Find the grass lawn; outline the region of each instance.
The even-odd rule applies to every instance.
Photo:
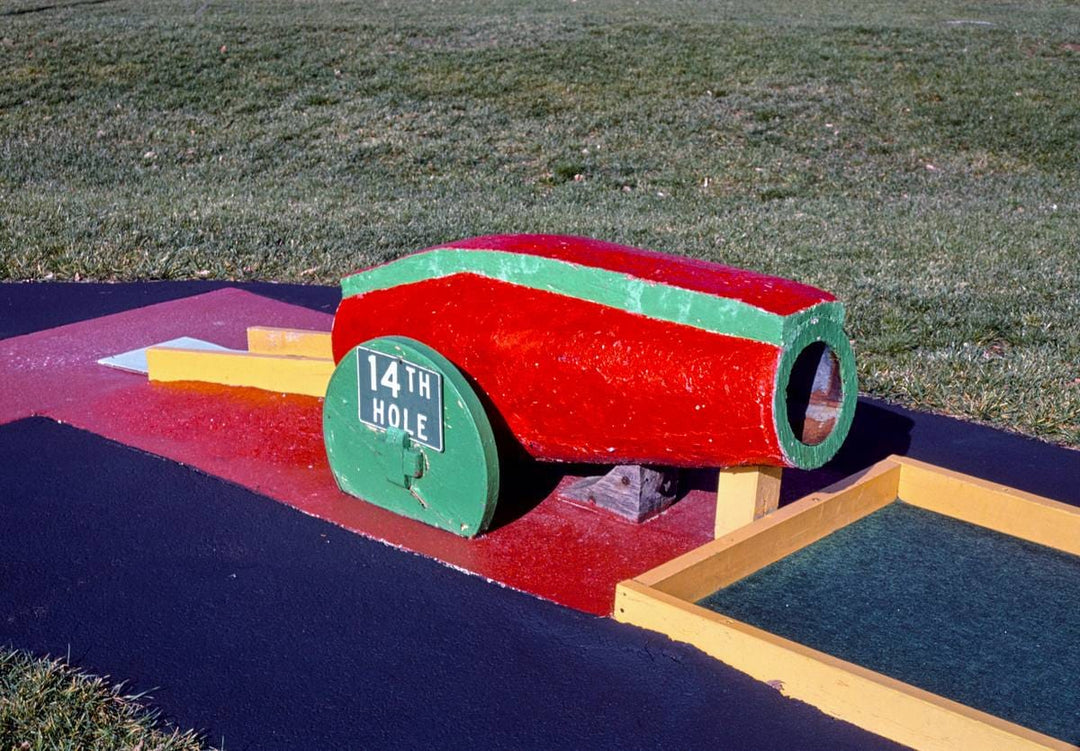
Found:
[[[5,751],[54,751],[58,749],[105,751],[197,751],[203,747],[194,733],[163,728],[157,716],[143,707],[140,696],[124,696],[117,687],[109,687],[102,679],[81,674],[59,661],[36,659],[22,652],[0,651],[0,747]]]
[[[848,304],[863,391],[915,407],[953,414],[1080,446],[1080,7],[1075,2],[973,3],[957,0],[760,0],[756,2],[626,0],[396,0],[389,2],[242,0],[0,0],[0,279],[254,278],[334,283],[347,271],[442,241],[491,232],[553,232],[588,235],[785,275],[833,290]]]

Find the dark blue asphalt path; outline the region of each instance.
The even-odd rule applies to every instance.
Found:
[[[125,680],[135,692],[153,688],[153,704],[179,725],[206,730],[210,741],[234,749],[503,748],[827,749],[893,747],[885,741],[823,715],[664,637],[552,605],[348,533],[227,483],[48,420],[30,419],[0,427],[0,643],[44,654],[68,655],[79,668]],[[833,471],[792,475],[785,496],[826,482],[835,475],[896,450],[1080,505],[1080,454],[1006,434],[865,401],[860,407],[854,439]],[[146,285],[0,285],[0,337],[210,290],[210,284]],[[332,311],[337,298],[333,289],[263,284],[280,299]]]
[[[0,560],[0,642],[43,654],[68,655],[81,668],[127,680],[134,691],[154,688],[153,703],[182,727],[196,727],[227,749],[552,748],[887,748],[888,744],[776,693],[687,647],[610,620],[587,616],[459,573],[432,561],[375,543],[208,476],[44,419],[30,419],[0,427],[0,466],[4,467]]]
[[[161,281],[142,283],[0,283],[0,339],[108,315],[130,309],[204,293],[227,287],[238,287],[263,296],[333,314],[340,299],[339,288],[260,282],[242,283],[187,281]]]

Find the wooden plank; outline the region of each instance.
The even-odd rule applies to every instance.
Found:
[[[1070,505],[908,458],[895,457],[902,467],[899,490],[900,498],[910,504],[980,526],[1080,556],[1080,509]]]
[[[265,390],[322,397],[334,368],[333,360],[268,355],[239,352],[221,352],[163,348],[150,348],[147,353],[150,380],[162,382],[189,381],[207,382],[233,386],[246,386]]]
[[[1077,749],[1072,745],[790,641],[651,588],[632,580],[617,585],[615,619],[663,633],[677,640],[687,642],[739,670],[780,690],[784,695],[810,703],[830,715],[912,747],[932,751],[953,751],[957,749],[994,749],[998,751],[1033,751],[1037,749]]]
[[[721,469],[719,473],[714,531],[714,537],[722,537],[778,509],[782,468],[770,466],[747,466]]]
[[[247,350],[253,353],[306,357],[322,359],[333,359],[330,332],[298,329],[266,327],[255,326],[247,328]]]
[[[681,599],[695,601],[817,540],[895,500],[899,483],[900,466],[893,461],[883,460],[864,471],[819,492],[806,497],[733,532],[639,576],[635,580]]]

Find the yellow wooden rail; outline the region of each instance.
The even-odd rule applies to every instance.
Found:
[[[247,343],[249,352],[261,354],[271,354],[326,359],[332,359],[331,338],[330,332],[268,327],[248,327],[247,332]]]
[[[323,397],[335,364],[331,358],[329,333],[321,332],[253,327],[248,329],[249,351],[195,350],[159,347],[146,350],[149,380],[162,382],[191,381],[250,387],[272,391]]]

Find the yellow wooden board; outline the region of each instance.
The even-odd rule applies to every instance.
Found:
[[[147,350],[148,378],[158,382],[195,381],[234,386],[244,386],[273,391],[323,397],[334,367],[333,360],[228,351],[220,352],[165,348],[152,348]]]
[[[714,537],[720,537],[775,511],[778,506],[782,468],[767,466],[748,466],[721,469],[719,474],[714,532]]]
[[[331,334],[325,331],[264,327],[248,327],[247,332],[248,351],[253,353],[305,357],[323,359],[332,359]]]
[[[827,489],[789,505],[637,577],[637,581],[682,599],[694,601],[806,546],[895,500],[900,468],[894,465],[882,463]]]
[[[759,680],[768,682],[790,697],[810,703],[829,714],[914,748],[947,751],[958,749],[1075,749],[1080,748],[780,637],[697,605],[695,601],[800,549],[898,499],[930,510],[1075,554],[1080,540],[1080,509],[913,460],[892,457],[821,492],[815,493],[618,586],[614,609],[615,619],[658,631],[690,644]]]
[[[894,460],[903,466],[899,494],[907,503],[1003,533],[1080,556],[1080,518],[1076,507],[1031,494],[1006,486],[971,477],[912,459],[898,457]]]

